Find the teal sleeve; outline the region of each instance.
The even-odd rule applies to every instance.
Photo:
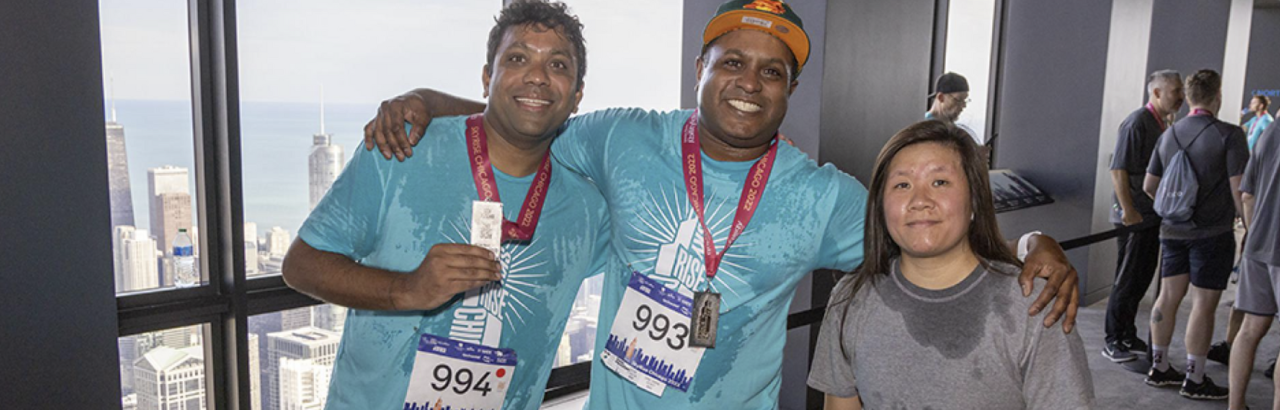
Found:
[[[372,251],[383,214],[383,201],[387,186],[387,178],[390,168],[396,166],[394,161],[384,161],[376,151],[359,149],[325,196],[307,218],[299,232],[299,238],[314,248],[323,251],[341,254],[358,261]]]
[[[864,251],[863,247],[866,206],[867,202],[867,191],[855,178],[836,170],[833,184],[837,192],[831,216],[824,231],[820,248],[818,268],[831,269],[848,272],[852,270],[862,263]]]
[[[596,236],[596,242],[593,248],[592,261],[591,267],[586,275],[591,276],[605,272],[611,251],[610,247],[611,239],[611,225],[610,215],[607,209],[602,209]]]
[[[562,165],[574,172],[598,182],[604,173],[603,168],[608,140],[612,131],[621,118],[620,109],[607,109],[576,116],[567,121],[560,135],[552,146],[553,157]]]

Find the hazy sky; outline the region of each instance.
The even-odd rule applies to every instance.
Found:
[[[240,96],[243,101],[317,102],[323,85],[327,102],[372,104],[415,87],[428,86],[467,97],[479,98],[488,31],[501,7],[501,0],[391,0],[360,1],[316,0],[243,0],[237,2]],[[583,111],[617,105],[676,109],[679,99],[681,0],[626,2],[611,0],[568,0],[569,4],[584,23],[589,55]],[[187,15],[185,2],[150,0],[101,0],[104,72],[107,88],[119,99],[190,99]]]

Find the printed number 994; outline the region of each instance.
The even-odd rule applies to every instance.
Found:
[[[685,338],[689,335],[689,328],[687,324],[681,323],[672,324],[670,319],[662,313],[655,313],[647,304],[641,304],[636,311],[636,318],[632,324],[635,330],[645,332],[653,341],[664,341],[671,349],[679,350],[686,346]],[[676,333],[667,337],[673,329]]]
[[[472,371],[466,368],[457,369],[456,371],[446,364],[439,364],[433,371],[433,376],[436,382],[431,383],[431,387],[437,391],[443,391],[453,385],[452,390],[456,393],[461,395],[473,390],[481,392],[481,396],[487,396],[487,393],[491,391],[490,385],[487,379],[490,373],[486,372],[477,380],[475,379]]]

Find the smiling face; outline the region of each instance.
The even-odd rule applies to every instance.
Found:
[[[713,41],[697,63],[697,90],[701,132],[707,136],[717,139],[725,145],[737,148],[754,148],[769,144],[786,114],[790,94],[798,83],[791,80],[795,60],[789,48],[779,39],[762,31],[747,29],[739,29],[725,34]]]
[[[505,138],[540,140],[553,137],[554,132],[575,111],[582,96],[582,90],[578,82],[578,66],[574,48],[561,29],[549,29],[543,25],[518,25],[507,29],[497,50],[492,66],[485,66],[483,81],[488,104],[485,111],[487,123]]]
[[[899,151],[888,166],[883,195],[884,218],[889,235],[905,255],[918,258],[931,257],[969,249],[968,238],[972,212],[968,180],[965,175],[960,156],[954,149],[935,142],[927,142],[908,146]]]

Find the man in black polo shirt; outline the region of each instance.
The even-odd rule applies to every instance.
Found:
[[[1162,258],[1162,287],[1151,316],[1151,327],[1153,335],[1152,367],[1145,382],[1158,387],[1182,384],[1181,395],[1194,399],[1226,399],[1227,388],[1216,386],[1205,374],[1206,357],[1212,336],[1215,308],[1231,274],[1235,247],[1233,228],[1235,216],[1241,210],[1240,183],[1249,155],[1243,130],[1237,126],[1220,121],[1214,116],[1221,104],[1221,76],[1213,70],[1200,70],[1185,80],[1185,89],[1191,113],[1168,129],[1161,137],[1149,165],[1143,187],[1148,196],[1155,198],[1166,169],[1177,152],[1184,151],[1199,187],[1189,220],[1176,223],[1165,214],[1160,231]],[[1178,307],[1190,287],[1193,305],[1186,329],[1187,367],[1185,377],[1169,365],[1168,348],[1174,329]]]
[[[1117,238],[1118,258],[1116,277],[1108,304],[1105,324],[1106,340],[1102,354],[1115,363],[1127,362],[1136,359],[1136,353],[1146,353],[1147,345],[1139,338],[1134,322],[1139,303],[1151,283],[1158,260],[1159,250],[1159,217],[1153,210],[1153,202],[1142,190],[1147,167],[1160,136],[1166,128],[1165,118],[1182,108],[1183,88],[1180,74],[1172,69],[1150,73],[1147,85],[1150,102],[1132,113],[1121,123],[1111,165],[1114,190],[1111,222],[1118,228],[1142,224],[1151,226],[1144,229],[1120,234]]]

